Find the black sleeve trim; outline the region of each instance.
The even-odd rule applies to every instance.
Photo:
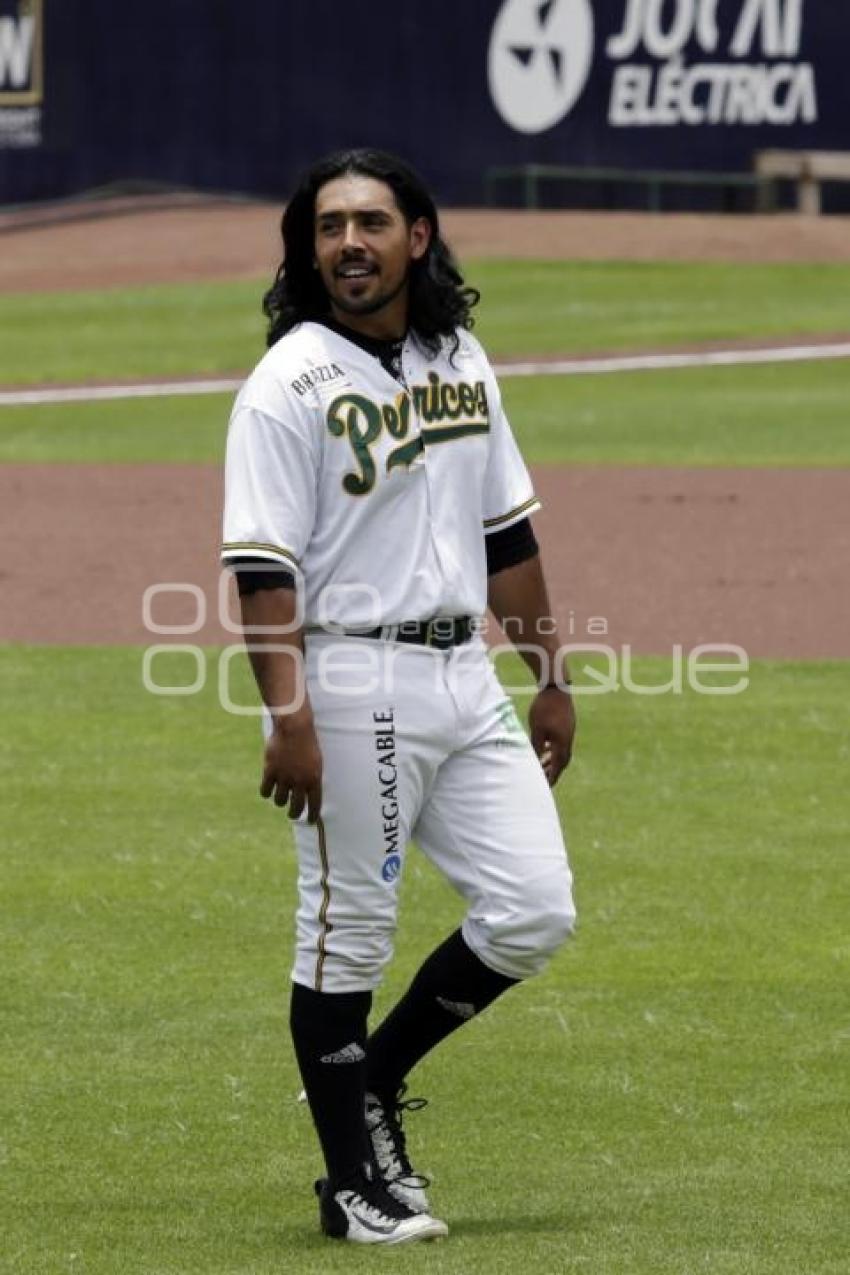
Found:
[[[491,576],[507,568],[518,564],[537,555],[539,551],[538,543],[535,537],[530,520],[526,517],[506,528],[493,531],[485,536],[485,545],[487,560],[487,575]]]
[[[280,588],[295,589],[295,579],[291,570],[282,564],[277,565],[266,559],[245,557],[228,560],[227,565],[233,570],[236,578],[239,597],[249,595],[261,590],[270,590]]]

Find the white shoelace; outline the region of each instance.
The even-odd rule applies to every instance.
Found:
[[[341,1198],[348,1197],[345,1201],[349,1207],[356,1211],[358,1216],[364,1220],[391,1228],[398,1224],[400,1219],[390,1217],[377,1206],[372,1204],[356,1191],[348,1190],[340,1193]]]

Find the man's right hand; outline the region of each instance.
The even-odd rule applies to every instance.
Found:
[[[288,812],[290,819],[297,819],[306,807],[308,823],[315,824],[320,816],[322,796],[322,759],[311,711],[302,708],[299,712],[275,718],[273,732],[266,744],[263,774],[259,792],[263,798],[273,797],[275,805],[281,807],[289,806]]]

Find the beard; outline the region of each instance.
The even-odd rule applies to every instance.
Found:
[[[330,299],[338,310],[351,315],[370,315],[377,312],[396,299],[409,282],[409,270],[403,276],[396,287],[386,292],[381,293],[370,299],[345,298],[338,295],[331,295]]]

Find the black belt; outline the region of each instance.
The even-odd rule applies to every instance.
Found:
[[[419,645],[443,651],[462,644],[469,640],[477,630],[476,622],[471,616],[463,617],[437,617],[428,621],[407,621],[394,625],[381,626],[368,630],[346,630],[344,635]]]

